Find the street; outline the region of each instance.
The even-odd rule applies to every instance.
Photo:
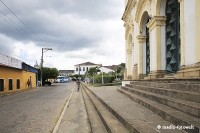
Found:
[[[52,86],[46,86],[30,90],[31,91],[26,91],[14,93],[7,95],[0,95],[0,133],[48,133],[52,132],[55,125],[67,100],[68,99],[71,92],[74,87],[74,82],[69,82],[67,83],[53,83]]]

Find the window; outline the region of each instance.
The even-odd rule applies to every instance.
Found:
[[[4,79],[0,79],[0,91],[4,91]]]
[[[79,67],[79,71],[81,71],[81,67]]]
[[[85,67],[83,67],[83,71],[85,71]]]
[[[17,85],[17,89],[20,89],[20,79],[17,79],[16,83]]]
[[[87,66],[87,70],[88,72],[88,68]]]
[[[76,71],[78,71],[78,67],[76,67]]]

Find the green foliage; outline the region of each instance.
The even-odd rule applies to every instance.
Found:
[[[99,72],[100,72],[99,68],[97,67],[91,67],[87,72],[88,75],[92,77],[94,76]]]
[[[84,79],[84,75],[75,74],[70,76],[73,78],[79,79],[78,78],[80,77],[82,81]]]
[[[125,63],[121,63],[117,68],[117,78],[118,78],[122,79],[123,77],[124,72],[125,68]]]
[[[104,73],[103,78],[104,83],[112,83],[113,82],[115,77],[113,75],[109,74],[105,74]],[[96,78],[94,79],[95,81],[95,83],[102,83],[102,74],[100,74],[94,77]]]
[[[58,74],[59,76],[59,71],[55,68],[43,67],[42,71],[43,75],[42,77],[44,82],[46,79],[53,79],[57,78]]]

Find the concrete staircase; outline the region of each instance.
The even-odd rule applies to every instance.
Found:
[[[128,133],[128,131],[114,116],[103,104],[99,98],[91,91],[84,85],[82,84],[83,91],[82,92],[86,106],[87,109],[86,109],[88,113],[88,117],[90,122],[91,129],[93,133]]]
[[[178,125],[185,126],[190,126],[192,125],[193,130],[189,129],[184,129],[184,131],[191,133],[199,133],[200,131],[200,84],[191,84],[187,83],[179,82],[181,80],[164,80],[159,82],[147,80],[139,81],[135,81],[128,84],[127,85],[117,89],[120,92],[124,94],[136,102],[140,104],[153,112],[161,117],[162,119],[167,121],[171,123],[176,126]]]
[[[196,89],[197,86],[193,84],[193,87],[188,85],[183,86],[182,84],[178,83],[174,83],[173,85],[169,83],[158,83],[150,81],[135,81],[137,82],[132,82],[124,87],[120,87],[112,89],[104,87],[96,91],[95,89],[89,88],[82,83],[82,88],[84,89],[83,94],[84,99],[88,99],[85,102],[87,109],[91,126],[91,128],[94,133],[103,130],[100,132],[119,133],[187,133],[185,132],[194,133],[199,133],[200,121],[199,113],[200,109],[200,105],[199,100],[200,94],[199,89]],[[182,126],[186,126],[193,129],[188,129],[180,130],[186,127],[179,127]],[[90,113],[91,108],[93,108],[93,113]],[[94,120],[99,120],[97,125]],[[185,87],[191,89],[189,92]],[[181,86],[181,88],[177,89],[178,86]],[[171,128],[170,130],[164,128]],[[175,87],[176,91],[172,88]]]

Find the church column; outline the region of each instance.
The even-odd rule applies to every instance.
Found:
[[[150,31],[150,51],[151,58],[150,59],[150,71],[149,78],[162,78],[165,74],[165,65],[166,67],[165,58],[166,60],[165,51],[165,28],[166,22],[165,24],[166,18],[166,16],[154,16],[149,22],[147,25]]]
[[[185,28],[184,23],[184,0],[179,0],[180,6],[180,31],[181,33],[180,34],[181,38],[180,36],[181,40],[181,54],[182,52],[181,57],[181,65],[179,66],[184,66],[185,64],[185,39],[184,41],[185,37],[185,35],[184,26]]]
[[[196,42],[196,63],[197,61],[200,65],[200,51],[199,53],[200,47],[200,27],[199,29],[200,25],[199,23],[200,21],[200,0],[196,0],[195,3],[195,16],[196,20],[195,24],[196,30],[196,34],[195,32],[196,38],[195,36],[196,40],[195,44]]]
[[[136,79],[135,76],[136,78],[136,73],[134,67],[134,61],[135,63],[134,59],[134,55],[135,57],[134,53],[135,55],[134,50],[134,44],[133,42],[131,46],[132,48],[132,79]]]
[[[137,37],[138,43],[139,48],[138,46],[139,51],[138,49],[139,52],[138,53],[139,56],[137,57],[139,58],[138,61],[138,69],[137,78],[139,79],[143,79],[145,75],[144,73],[143,75],[143,42],[144,44],[146,40],[146,36],[142,35],[138,35]]]
[[[128,79],[132,79],[131,72],[131,59],[132,49],[126,49],[127,59],[127,77]]]

